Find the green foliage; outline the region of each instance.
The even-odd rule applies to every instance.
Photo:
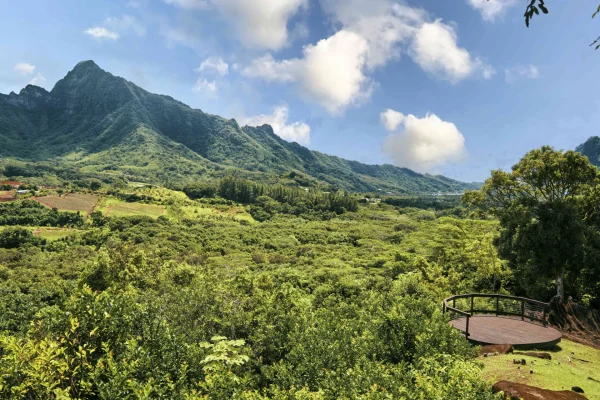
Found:
[[[42,243],[42,240],[34,236],[30,230],[22,228],[8,228],[0,231],[0,248],[12,249],[28,245],[38,245]]]
[[[26,200],[19,202],[0,203],[0,226],[11,225],[45,226],[64,227],[81,227],[84,222],[83,218],[80,213],[68,212],[60,212],[56,210],[52,210],[33,200]]]
[[[325,220],[289,213],[284,208],[305,203],[310,195],[327,202],[331,197],[317,191],[298,192],[277,188],[265,188],[272,196],[257,196],[250,205],[273,214],[265,222],[244,224],[226,215],[242,207],[233,201],[214,198],[191,200],[182,193],[159,188],[131,190],[141,200],[168,205],[168,217],[109,217],[95,212],[77,232],[47,244],[33,243],[0,251],[0,367],[0,398],[19,396],[25,398],[78,398],[261,399],[412,398],[492,399],[489,385],[482,380],[479,367],[472,361],[473,350],[459,332],[450,327],[439,309],[439,301],[453,290],[488,291],[503,287],[507,273],[491,245],[498,226],[492,221],[438,217],[431,211],[398,208],[387,204],[361,206]],[[213,207],[223,214],[181,213],[182,207]]]
[[[564,298],[563,280],[567,279],[567,287],[576,297],[593,291],[595,296],[600,295],[595,287],[580,281],[581,273],[597,273],[597,265],[589,262],[595,262],[599,250],[597,237],[599,217],[597,203],[600,180],[600,173],[585,157],[573,151],[561,152],[546,146],[528,153],[512,168],[512,172],[492,171],[492,176],[485,183],[480,192],[465,193],[464,200],[499,218],[502,229],[497,245],[501,256],[507,259],[522,286],[533,296],[548,297],[547,284],[555,279],[558,295]]]

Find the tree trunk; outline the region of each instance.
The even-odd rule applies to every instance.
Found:
[[[560,271],[556,279],[556,283],[557,295],[562,301],[564,298],[564,288],[563,275],[563,271]]]

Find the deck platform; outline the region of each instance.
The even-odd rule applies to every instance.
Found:
[[[511,344],[518,349],[548,348],[552,347],[560,342],[562,335],[559,331],[551,327],[531,322],[508,316],[482,315],[474,315],[470,317],[469,326],[469,335],[468,339],[472,342],[479,345],[492,344]],[[465,330],[466,320],[465,316],[450,321],[450,324],[461,331]]]

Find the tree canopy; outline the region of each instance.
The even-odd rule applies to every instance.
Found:
[[[592,262],[598,250],[597,244],[598,226],[598,200],[600,173],[596,167],[589,163],[588,158],[574,151],[561,152],[545,146],[527,153],[509,172],[495,170],[479,191],[467,192],[463,197],[465,201],[499,218],[502,230],[496,243],[501,257],[507,259],[521,285],[530,293],[540,294],[550,281],[554,281],[558,296],[564,297],[564,282],[567,277],[571,294],[582,295],[589,287],[576,287],[587,270],[598,271]]]

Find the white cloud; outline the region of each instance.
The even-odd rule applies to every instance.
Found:
[[[189,9],[201,9],[214,8],[218,10],[234,25],[238,32],[241,41],[247,46],[272,50],[278,50],[286,46],[289,40],[288,23],[289,19],[303,7],[307,6],[309,0],[165,0],[166,3]]]
[[[215,81],[209,81],[205,79],[201,78],[199,78],[196,83],[193,90],[198,93],[204,92],[208,92],[209,94],[213,94],[217,92],[217,85]]]
[[[453,123],[442,120],[434,114],[427,114],[423,119],[410,114],[406,116],[398,112],[388,109],[382,115],[382,121],[385,125],[389,120],[383,115],[394,115],[393,123],[389,124],[389,128],[402,126],[403,130],[397,133],[392,133],[385,139],[383,151],[392,158],[395,165],[412,169],[419,172],[425,172],[430,171],[436,167],[448,163],[454,163],[463,159],[466,155],[465,138]]]
[[[405,119],[405,115],[397,111],[391,109],[387,109],[380,114],[380,121],[388,131],[395,131],[397,128],[403,121]]]
[[[109,17],[104,21],[104,25],[108,27],[112,30],[117,32],[124,33],[132,32],[138,36],[145,36],[146,32],[145,26],[138,21],[135,17],[128,15],[124,15],[121,17]]]
[[[18,73],[23,76],[32,74],[34,71],[36,67],[34,65],[27,63],[18,63],[12,68]]]
[[[268,81],[295,82],[303,95],[320,104],[333,114],[340,112],[347,106],[358,102],[370,95],[370,81],[365,75],[364,71],[366,63],[367,43],[363,37],[353,32],[342,30],[328,38],[321,40],[315,45],[305,46],[303,50],[304,58],[298,59],[276,61],[270,54],[255,60],[241,72],[247,76],[263,78]]]
[[[533,65],[527,65],[525,66],[519,66],[505,69],[505,78],[507,83],[512,83],[518,79],[522,78],[531,79],[537,79],[540,75],[537,67]]]
[[[515,5],[517,1],[515,0],[468,0],[468,3],[475,9],[479,11],[481,15],[484,20],[494,22],[496,18],[501,17],[505,14],[506,10]]]
[[[345,29],[361,35],[368,42],[367,61],[367,67],[371,69],[384,65],[389,61],[400,57],[400,49],[398,45],[411,39],[420,25],[424,22],[427,16],[424,10],[384,0],[321,0],[322,5],[326,12],[332,16],[334,20]]]
[[[195,70],[198,72],[209,71],[213,71],[217,73],[222,76],[227,75],[229,70],[229,65],[225,62],[219,57],[209,57],[202,62],[200,66]]]
[[[94,38],[99,40],[104,39],[117,40],[121,36],[117,33],[109,30],[103,27],[93,27],[95,28],[90,28],[85,31],[84,33]]]
[[[369,99],[374,83],[370,75],[376,68],[387,65],[390,61],[398,59],[403,51],[410,47],[409,54],[425,71],[454,83],[477,75],[489,80],[495,73],[495,69],[479,58],[472,56],[466,49],[458,47],[456,31],[449,25],[437,20],[430,23],[427,11],[387,0],[321,0],[322,7],[331,18],[337,30],[335,34],[312,45],[305,45],[302,58],[277,60],[270,54],[254,59],[242,72],[245,76],[261,78],[269,82],[295,82],[303,95],[326,108],[332,114],[340,113],[347,107]]]
[[[479,74],[489,80],[495,71],[481,59],[472,57],[466,49],[458,47],[457,42],[457,35],[455,29],[449,25],[442,23],[440,19],[430,23],[424,23],[417,32],[411,47],[411,56],[424,70],[443,79],[456,83],[475,74]]]
[[[32,78],[29,83],[29,84],[33,85],[40,86],[46,81],[46,79],[42,74],[38,73],[37,74],[34,78]]]
[[[295,122],[288,124],[288,105],[281,105],[276,107],[273,113],[268,115],[262,114],[257,116],[246,118],[240,118],[239,122],[243,125],[256,126],[261,126],[265,124],[271,125],[275,134],[285,140],[299,143],[305,145],[309,144],[311,127],[305,123],[301,122]]]

